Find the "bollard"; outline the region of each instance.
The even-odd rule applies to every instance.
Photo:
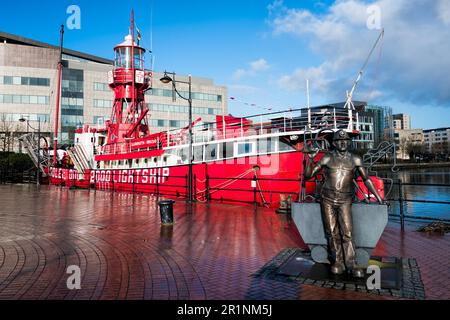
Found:
[[[257,199],[257,189],[256,191],[257,183],[256,176],[255,174],[251,182],[251,186],[253,189],[253,197],[254,211],[256,212],[258,204]]]
[[[206,193],[205,195],[207,203],[211,202],[210,201],[210,192],[209,181],[209,177],[210,176],[206,175],[206,181],[205,179],[206,185]]]
[[[399,195],[400,217],[401,227],[401,231],[404,231],[404,209],[403,192],[403,188],[402,181],[403,180],[399,179],[399,185],[398,183],[399,189]]]
[[[173,205],[175,201],[171,200],[162,200],[158,202],[158,204],[160,208],[160,212],[161,224],[164,225],[173,225],[174,221],[173,220]]]

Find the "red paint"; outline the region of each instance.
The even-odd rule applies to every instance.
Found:
[[[261,205],[264,200],[272,207],[278,207],[281,194],[287,195],[292,192],[293,199],[297,201],[300,188],[299,174],[302,170],[303,153],[299,152],[289,152],[264,156],[255,156],[197,164],[193,165],[195,196],[196,201],[206,201],[208,194],[211,200],[230,202],[252,203],[254,198],[254,190],[252,186],[252,180],[256,174],[258,184],[256,190],[256,201]],[[167,195],[186,197],[187,193],[187,187],[188,165],[166,167],[139,169],[91,170],[82,175],[83,180],[78,179],[78,173],[74,170],[55,168],[50,168],[50,183],[59,185],[63,183],[67,186],[75,186],[87,189],[90,185],[103,189],[152,193],[159,193]],[[307,193],[314,192],[314,182],[307,182]],[[206,176],[208,176],[209,186],[207,185]],[[117,156],[131,156],[129,155],[115,155]]]

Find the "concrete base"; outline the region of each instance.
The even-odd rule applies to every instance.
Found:
[[[367,266],[372,252],[381,236],[387,224],[388,218],[387,206],[378,204],[353,203],[352,208],[353,226],[353,232],[356,249],[356,255],[357,263],[363,267]],[[292,217],[299,232],[303,240],[309,247],[311,251],[311,256],[315,262],[322,263],[330,263],[328,259],[327,242],[325,235],[320,207],[320,203],[292,203]]]

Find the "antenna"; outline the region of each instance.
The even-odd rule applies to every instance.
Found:
[[[150,52],[153,53],[153,1],[151,1],[151,5],[150,10],[151,8],[150,17]]]
[[[151,1],[150,12],[150,52],[149,52],[151,55],[151,69],[152,73],[155,69],[154,68],[154,64],[155,58],[153,52],[153,0]]]

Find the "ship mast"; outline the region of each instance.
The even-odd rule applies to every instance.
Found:
[[[62,62],[63,37],[64,31],[64,25],[61,25],[60,32],[60,43],[59,58],[58,65],[57,82],[56,103],[54,133],[54,140],[53,161],[53,165],[56,166],[57,164],[57,154],[58,136],[59,114],[60,106],[61,84]]]

